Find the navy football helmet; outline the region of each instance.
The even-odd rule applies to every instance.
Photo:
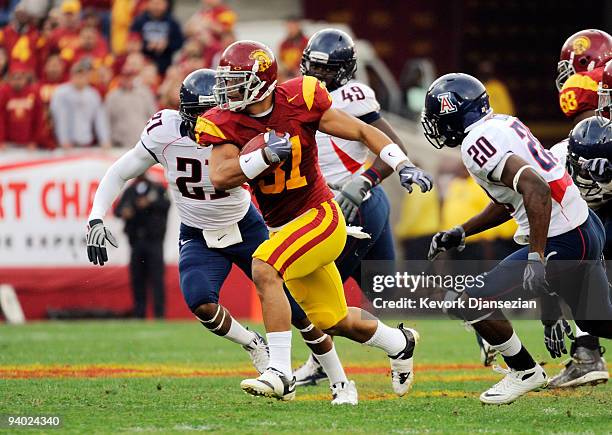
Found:
[[[459,146],[466,135],[465,129],[491,112],[489,97],[483,84],[477,79],[467,74],[461,73],[450,73],[442,76],[432,83],[426,94],[421,120],[426,138],[434,147],[439,149],[445,146],[454,147]]]
[[[302,56],[301,65],[300,69],[302,74],[313,76],[324,82],[329,90],[332,91],[342,86],[353,78],[357,67],[356,62],[355,44],[350,36],[346,33],[340,30],[330,28],[321,30],[317,32],[310,38]]]
[[[597,183],[592,179],[589,173],[583,166],[586,161],[595,158],[606,158],[610,160],[612,157],[612,124],[603,125],[596,116],[592,116],[581,121],[573,128],[569,135],[568,144],[567,169],[575,183],[583,192],[583,196],[595,196],[601,194],[601,189]]]
[[[198,116],[216,105],[215,99],[213,93],[213,87],[215,84],[215,71],[210,69],[199,69],[190,73],[183,81],[180,89],[179,98],[179,112],[183,121],[189,125],[191,130],[195,126]]]

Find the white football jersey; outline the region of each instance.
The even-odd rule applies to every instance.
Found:
[[[363,143],[356,141],[351,141],[336,137],[317,131],[316,136],[319,165],[323,175],[328,183],[333,186],[341,186],[350,181],[354,174],[358,174],[366,161],[369,150]],[[362,118],[370,116],[377,117],[380,110],[380,106],[372,89],[364,84],[351,80],[346,84],[331,92],[332,100],[332,108],[342,110],[356,117]]]
[[[175,110],[161,110],[152,117],[145,127],[141,135],[141,143],[165,169],[166,175],[181,221],[188,226],[209,230],[221,229],[240,221],[246,214],[250,205],[250,193],[241,186],[227,191],[216,191],[209,177],[208,161],[212,147],[201,148],[190,137],[182,135],[180,113]]]
[[[500,180],[505,163],[510,156],[517,155],[530,165],[551,187],[552,204],[551,219],[548,234],[551,237],[565,233],[584,223],[588,216],[588,207],[564,166],[550,151],[544,149],[526,126],[518,119],[512,116],[491,114],[471,126],[467,129],[468,133],[461,145],[462,160],[472,176],[494,201],[507,206],[518,225],[514,238],[518,244],[528,244],[529,223],[522,195],[503,184]]]
[[[596,186],[588,187],[581,187],[581,185],[577,185],[582,197],[591,209],[596,210],[608,202],[612,199],[612,186],[596,183]],[[564,140],[554,145],[550,150],[564,167],[567,167],[567,162],[569,139],[564,139]],[[587,185],[594,182],[587,180],[577,175],[577,183],[584,183]]]

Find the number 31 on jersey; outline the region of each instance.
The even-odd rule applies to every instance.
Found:
[[[293,136],[289,139],[292,145],[292,152],[291,157],[280,166],[276,168],[272,174],[259,181],[258,186],[262,193],[267,194],[277,194],[283,192],[285,189],[290,190],[299,188],[307,185],[306,177],[300,175],[300,165],[302,157],[302,150],[299,136]],[[274,181],[272,184],[266,183],[273,175]],[[287,178],[287,172],[289,172],[289,178]]]

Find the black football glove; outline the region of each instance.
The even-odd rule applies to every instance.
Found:
[[[106,241],[116,248],[118,244],[115,238],[109,230],[104,225],[102,219],[94,219],[89,222],[87,234],[87,252],[90,263],[91,262],[95,265],[103,266],[108,260],[106,245]]]
[[[606,158],[597,158],[591,159],[583,163],[582,168],[588,171],[592,179],[597,182],[604,184],[610,183],[612,180],[612,163]]]
[[[367,194],[372,188],[372,184],[369,180],[362,176],[360,176],[351,180],[351,181],[344,185],[342,189],[336,197],[336,199],[341,209],[347,223],[352,222],[357,214],[358,210]]]
[[[432,176],[421,169],[415,166],[405,163],[398,170],[401,185],[411,193],[413,189],[412,184],[417,184],[423,193],[432,189],[433,185],[433,181]]]
[[[287,133],[283,136],[276,135],[276,131],[272,130],[265,134],[265,141],[267,146],[263,150],[264,154],[268,163],[271,164],[277,164],[287,159],[291,155],[292,147],[289,134]]]
[[[561,318],[552,323],[545,323],[544,332],[544,337],[545,345],[552,358],[558,358],[562,356],[562,354],[567,354],[567,350],[565,342],[565,335],[571,340],[575,340],[574,334],[570,325],[564,318]]]
[[[435,234],[432,239],[427,257],[428,260],[433,260],[441,253],[453,248],[455,248],[459,251],[462,251],[465,247],[465,239],[466,237],[465,232],[462,226],[456,226],[446,231],[442,231]]]
[[[537,297],[551,295],[549,284],[546,278],[546,258],[542,259],[537,252],[532,252],[528,254],[528,260],[524,271],[523,282],[523,288]]]

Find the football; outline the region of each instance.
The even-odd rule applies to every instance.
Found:
[[[251,152],[265,148],[266,144],[265,139],[265,133],[260,133],[247,142],[240,152],[240,155],[250,154]],[[281,162],[279,163],[270,165],[270,167],[261,173],[257,178],[265,176],[272,173],[278,167],[283,164]]]

